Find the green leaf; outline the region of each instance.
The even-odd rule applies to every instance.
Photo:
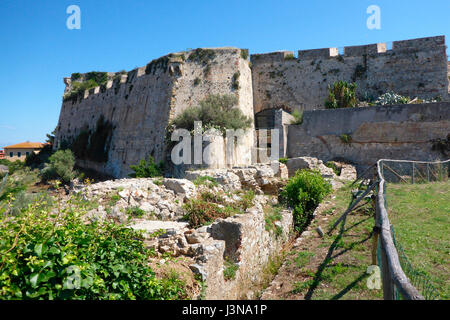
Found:
[[[30,280],[29,278],[32,287],[35,288],[36,288],[38,283],[39,273],[34,273],[30,276]]]

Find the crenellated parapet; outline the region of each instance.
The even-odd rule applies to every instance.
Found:
[[[317,49],[299,50],[295,58],[290,51],[283,51],[251,55],[254,98],[254,108],[256,112],[282,105],[286,105],[293,109],[303,110],[320,109],[324,108],[324,103],[328,95],[328,87],[337,81],[356,82],[358,97],[363,98],[375,98],[388,91],[393,91],[399,94],[414,98],[447,100],[450,86],[447,69],[447,60],[445,40],[445,35],[401,41],[396,41],[390,46],[386,43],[379,43],[355,46],[347,46],[340,50],[334,47]]]

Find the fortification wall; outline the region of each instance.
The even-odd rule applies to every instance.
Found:
[[[296,59],[292,51],[283,51],[272,53],[251,55],[254,102],[254,108],[255,112],[274,107],[286,106],[293,109],[304,110],[323,109],[325,101],[328,95],[328,86],[339,80],[358,83],[357,93],[361,98],[368,97],[375,98],[389,90],[407,96],[428,99],[440,96],[444,101],[448,100],[449,84],[445,40],[444,36],[433,37],[394,42],[391,50],[388,50],[385,43],[345,47],[343,54],[339,53],[338,48],[329,48],[309,50],[300,50]]]
[[[165,139],[167,126],[172,118],[187,107],[195,105],[209,94],[236,94],[239,98],[239,107],[246,115],[253,115],[252,94],[250,71],[247,60],[241,58],[241,49],[231,48],[220,48],[216,49],[201,49],[168,55],[155,60],[144,67],[138,68],[107,81],[106,85],[86,90],[81,97],[74,97],[63,101],[55,138],[55,148],[60,147],[64,142],[73,143],[83,131],[95,132],[100,117],[113,126],[104,148],[107,155],[107,161],[94,161],[88,156],[77,160],[78,165],[116,177],[126,177],[130,172],[129,166],[150,155],[157,161],[166,161],[168,152],[165,148]],[[253,130],[247,130],[245,144],[240,147],[241,155],[237,157],[235,165],[251,163],[251,147],[253,143]],[[239,86],[233,85],[237,80],[233,77],[236,73],[241,74]],[[72,83],[66,78],[66,93],[71,90]]]
[[[325,161],[337,159],[345,159],[358,165],[360,169],[371,165],[381,158],[420,160],[433,160],[447,158],[440,150],[433,150],[433,139],[447,139],[450,126],[450,102],[388,106],[325,110],[305,111],[303,115],[303,123],[299,125],[290,125],[288,129],[288,157],[312,156]],[[341,135],[346,135],[351,140],[346,142]]]

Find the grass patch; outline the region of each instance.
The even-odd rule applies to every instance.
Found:
[[[450,298],[450,270],[449,266],[450,238],[450,203],[449,199],[450,189],[450,181],[445,182],[436,182],[424,184],[388,184],[386,190],[387,209],[389,213],[389,219],[395,229],[396,238],[402,246],[414,269],[427,275],[444,300]]]

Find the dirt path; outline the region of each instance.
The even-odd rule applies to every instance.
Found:
[[[330,236],[326,235],[320,237],[316,230],[319,225],[326,234],[329,228],[346,209],[352,198],[350,186],[344,186],[325,199],[316,210],[316,216],[308,229],[296,241],[279,271],[269,287],[263,293],[260,299],[290,300],[307,299],[321,300],[338,299],[365,299],[370,300],[382,298],[382,290],[371,290],[367,288],[366,281],[369,276],[366,272],[367,268],[371,264],[372,228],[374,224],[372,212],[369,208],[363,208],[348,216],[344,225],[340,225]]]

